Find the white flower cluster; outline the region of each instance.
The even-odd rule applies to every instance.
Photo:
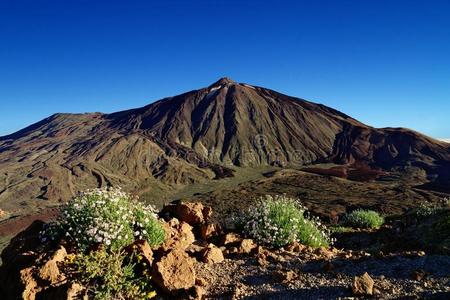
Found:
[[[260,199],[256,205],[251,208],[242,215],[239,221],[243,226],[244,233],[253,238],[259,242],[277,247],[281,247],[295,241],[316,247],[329,245],[333,242],[328,231],[318,218],[309,218],[305,217],[306,207],[302,206],[298,200],[289,198],[283,195],[272,196],[267,195]]]
[[[151,206],[145,206],[119,188],[109,188],[107,189],[100,189],[90,190],[83,193],[69,202],[63,212],[57,226],[53,226],[43,235],[44,239],[58,235],[51,232],[55,229],[67,239],[75,244],[79,249],[84,250],[95,244],[101,244],[105,245],[109,248],[117,249],[125,246],[136,240],[149,240],[149,244],[156,244],[162,242],[164,238],[163,228],[156,218],[155,209]],[[152,240],[156,238],[159,240]]]

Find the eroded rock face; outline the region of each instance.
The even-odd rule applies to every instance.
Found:
[[[373,293],[374,282],[367,272],[366,272],[361,276],[355,276],[352,286],[352,290],[355,295],[372,295]]]
[[[188,255],[187,253],[180,249],[175,249],[171,251],[158,262],[153,265],[153,279],[158,286],[168,293],[174,294],[181,290],[186,290],[194,286],[196,277],[194,268],[195,260]]]

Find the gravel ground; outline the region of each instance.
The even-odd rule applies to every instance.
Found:
[[[337,258],[328,262],[320,259],[313,259],[289,252],[281,251],[277,253],[278,258],[270,261],[266,266],[260,266],[253,255],[238,255],[227,259],[222,263],[213,265],[199,264],[197,268],[198,277],[205,279],[208,283],[205,299],[349,299],[354,298],[351,288],[354,276],[358,276],[367,271],[375,282],[374,287],[379,291],[373,298],[386,299],[450,299],[450,256],[428,255],[423,256],[399,254],[382,257],[366,257],[354,259]],[[296,278],[285,282],[278,282],[273,275],[278,271],[285,272],[294,271]],[[424,274],[422,279],[415,276],[415,271]]]

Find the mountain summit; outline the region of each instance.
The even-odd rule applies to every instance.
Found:
[[[17,207],[19,202],[30,199],[66,200],[79,190],[97,186],[120,185],[142,193],[151,185],[159,187],[187,185],[232,175],[234,166],[247,167],[270,165],[284,167],[296,167],[315,163],[362,164],[369,167],[402,172],[419,172],[423,179],[439,187],[445,186],[450,176],[450,150],[449,145],[410,130],[398,128],[377,129],[366,125],[334,109],[301,99],[287,96],[269,89],[236,82],[225,77],[207,87],[157,101],[144,107],[110,114],[57,114],[10,135],[0,138],[0,181],[3,187],[0,191],[0,201],[6,210]]]

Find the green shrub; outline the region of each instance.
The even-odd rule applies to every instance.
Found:
[[[354,228],[370,228],[375,229],[381,227],[384,222],[384,218],[374,211],[368,210],[359,209],[350,213],[346,216],[345,223],[350,226]]]
[[[117,250],[132,243],[135,240],[147,240],[152,247],[161,244],[164,240],[164,229],[157,219],[154,210],[151,206],[146,206],[122,191],[118,188],[111,188],[109,189],[97,189],[88,191],[81,194],[70,201],[63,210],[62,214],[59,220],[43,232],[43,242],[47,239],[57,239],[63,236],[69,241],[73,242],[81,251],[85,251],[95,244],[102,244],[106,248],[112,250]]]
[[[156,295],[150,282],[150,278],[147,273],[141,274],[136,274],[135,269],[135,265],[132,263],[133,257],[127,257],[124,251],[116,251],[110,252],[103,249],[97,251],[93,251],[88,254],[79,254],[73,257],[73,261],[69,266],[72,276],[87,288],[89,298],[101,300],[118,299],[147,299],[152,298]]]
[[[301,206],[295,199],[291,199],[284,196],[277,196],[273,197],[268,195],[259,200],[252,208],[242,214],[238,219],[238,226],[240,226],[245,234],[253,238],[259,243],[270,245],[276,247],[282,247],[290,243],[296,241],[314,247],[328,246],[332,242],[328,232],[318,219],[310,218],[305,217],[306,208]]]

